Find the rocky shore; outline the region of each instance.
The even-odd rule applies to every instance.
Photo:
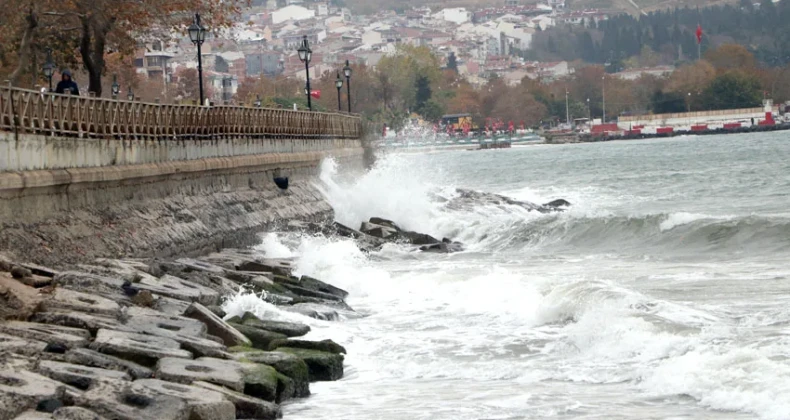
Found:
[[[331,340],[313,341],[300,338],[310,331],[309,325],[257,317],[250,312],[231,317],[220,308],[223,297],[236,295],[242,287],[259,294],[282,309],[323,320],[335,320],[351,309],[345,303],[347,292],[314,278],[293,276],[289,260],[266,260],[244,250],[227,250],[198,259],[156,260],[101,259],[64,271],[0,258],[0,376],[0,420],[87,419],[126,420],[198,420],[273,419],[282,417],[280,404],[310,395],[310,382],[342,379],[345,348]]]

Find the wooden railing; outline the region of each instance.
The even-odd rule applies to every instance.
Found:
[[[356,115],[233,106],[208,106],[162,104],[45,93],[10,87],[0,87],[0,131],[70,137],[121,139],[147,139],[168,140],[230,138],[291,138],[308,139],[313,138],[356,139],[362,136],[361,119]]]

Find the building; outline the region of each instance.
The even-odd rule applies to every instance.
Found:
[[[168,70],[168,65],[175,56],[174,52],[166,51],[163,47],[163,43],[159,41],[155,41],[145,45],[139,49],[134,62],[137,73],[142,74],[149,78],[161,78],[165,81],[169,81],[170,73]]]
[[[657,66],[659,67],[645,68],[641,68],[631,69],[623,71],[613,74],[613,76],[624,80],[636,80],[644,75],[648,75],[658,77],[666,77],[670,75],[674,72],[674,66]]]
[[[276,25],[282,23],[290,21],[294,21],[311,19],[316,16],[316,12],[301,6],[292,5],[277,10],[272,13],[272,23]]]
[[[458,25],[472,20],[472,13],[464,8],[449,8],[443,9],[434,15],[433,17],[438,20],[442,20],[454,23]]]

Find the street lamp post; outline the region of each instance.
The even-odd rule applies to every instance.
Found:
[[[340,72],[337,72],[336,80],[335,84],[337,89],[338,111],[342,111],[341,100],[341,90],[343,85],[343,81],[340,76]]]
[[[51,48],[47,48],[47,55],[46,60],[43,66],[43,72],[45,76],[49,82],[49,92],[53,92],[52,84],[52,80],[54,73],[56,65],[53,61],[51,53]]]
[[[345,65],[344,69],[343,67],[343,72],[346,79],[347,95],[348,108],[348,112],[351,113],[351,102],[350,83],[350,79],[352,74],[352,70],[349,63],[349,60],[346,60]]]
[[[254,101],[254,105],[256,108],[260,108],[262,104],[262,101],[260,95],[256,95],[256,100]]]
[[[569,93],[566,88],[565,96],[566,102],[566,124],[570,125],[569,110],[569,104],[568,97]]]
[[[692,112],[690,111],[691,99],[691,92],[688,92],[687,110],[687,112]]]
[[[602,76],[602,123],[606,125],[605,110],[606,110],[605,105],[605,76]]]
[[[310,48],[308,40],[307,35],[303,35],[303,40],[301,46],[297,49],[298,55],[300,60],[305,63],[306,79],[306,87],[305,91],[307,98],[308,110],[312,112],[311,93],[309,70],[309,64],[311,60],[312,56],[312,51]]]
[[[117,75],[113,75],[113,82],[111,87],[112,99],[117,99],[120,92],[120,86],[117,81]]]
[[[589,123],[592,124],[592,120],[590,104],[590,99],[588,98],[586,99],[588,111],[589,117]]]
[[[129,101],[133,101],[134,99],[134,94],[131,86],[129,86],[127,94],[127,98]]]
[[[196,12],[194,22],[189,26],[188,31],[190,39],[197,47],[198,63],[199,94],[200,100],[200,106],[204,105],[204,91],[203,86],[202,63],[202,52],[201,47],[205,40],[206,29],[200,24],[200,15]]]

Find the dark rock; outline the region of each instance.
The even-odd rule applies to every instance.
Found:
[[[299,337],[305,335],[310,331],[310,326],[303,324],[290,322],[270,320],[263,320],[259,319],[253,314],[247,311],[242,318],[238,319],[238,322],[250,326],[278,333],[285,335],[287,337]]]
[[[369,223],[376,225],[378,225],[388,227],[397,231],[402,231],[402,230],[397,224],[390,220],[382,218],[377,217],[373,217],[369,219]]]
[[[331,229],[339,236],[355,239],[357,239],[363,236],[361,232],[344,225],[337,222],[332,222]]]
[[[272,341],[269,347],[271,350],[275,350],[281,347],[299,348],[319,351],[339,354],[341,353],[345,354],[346,352],[345,348],[331,340],[327,339],[328,340],[315,341],[292,339],[280,339]]]
[[[398,235],[398,231],[390,227],[379,225],[373,224],[368,222],[364,222],[361,224],[360,231],[363,233],[377,238],[384,239],[388,239],[392,240],[397,239]]]
[[[33,275],[52,278],[60,272],[51,268],[31,263],[22,263],[21,266],[31,271]]]
[[[571,206],[571,203],[564,199],[557,199],[543,205],[543,207],[552,208],[568,207]]]
[[[485,205],[498,206],[507,205],[520,207],[529,211],[537,211],[543,213],[558,211],[559,209],[555,207],[550,207],[538,205],[530,202],[516,200],[502,195],[475,191],[464,189],[456,189],[458,195],[445,204],[449,208],[459,210],[467,210],[478,206]]]
[[[65,392],[65,385],[44,376],[23,370],[2,369],[0,373],[0,418],[7,419],[12,419],[26,410],[33,409],[47,401],[62,400]]]
[[[133,286],[131,282],[127,280],[123,283],[121,287],[124,293],[128,296],[132,297],[138,294],[140,290],[136,287]]]
[[[63,406],[63,402],[57,399],[48,399],[46,400],[40,401],[36,407],[36,411],[48,413],[52,413]]]
[[[308,367],[310,381],[333,381],[343,378],[343,362],[344,358],[342,354],[338,354],[313,350],[297,348],[280,347],[277,351],[292,354],[302,359]]]
[[[453,242],[449,243],[445,242],[441,242],[432,245],[428,245],[420,247],[420,250],[424,252],[437,253],[449,253],[460,252],[464,250],[463,244],[457,242]]]
[[[219,306],[213,305],[215,306],[207,306],[207,310],[208,309],[216,315],[221,318],[223,318],[226,314],[224,310]]]
[[[314,303],[298,303],[293,305],[281,307],[281,309],[290,312],[298,313],[315,319],[331,321],[337,321],[340,317],[337,310],[328,306]]]
[[[271,273],[278,275],[289,276],[292,270],[291,261],[284,259],[265,259],[258,261],[243,261],[236,265],[236,270],[241,271]]]
[[[32,276],[32,272],[28,269],[20,266],[14,266],[11,270],[10,272],[13,278],[17,279],[21,279]]]
[[[131,300],[134,304],[142,307],[146,307],[150,308],[155,306],[156,300],[150,290],[143,290],[133,296]]]
[[[252,347],[263,350],[267,350],[272,341],[286,339],[285,335],[248,325],[230,323],[230,325],[243,334],[251,341]]]
[[[427,234],[420,233],[416,232],[407,231],[403,231],[399,234],[404,238],[407,239],[411,244],[416,245],[426,245],[435,244],[440,242],[439,240]]]

